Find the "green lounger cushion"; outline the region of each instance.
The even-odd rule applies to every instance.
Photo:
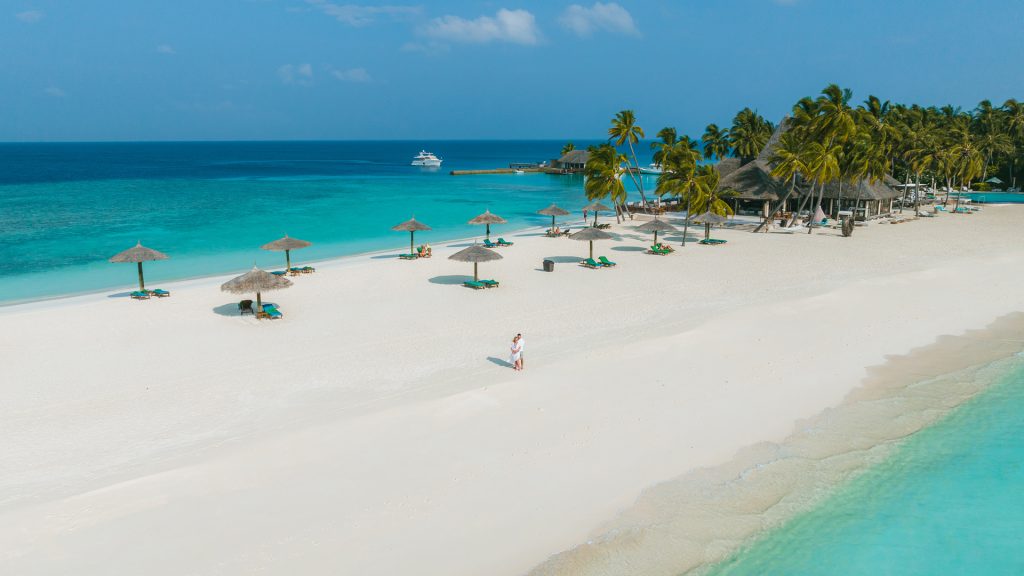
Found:
[[[409,260],[418,258],[418,254],[401,254],[400,253],[399,258],[404,259],[409,259]]]
[[[603,267],[602,265],[591,258],[581,261],[581,265],[585,266],[589,268],[599,268]]]
[[[600,256],[599,259],[600,263],[604,266],[608,267],[612,267],[616,266],[616,263],[609,260],[604,256]]]
[[[485,280],[480,280],[479,283],[483,284],[487,287],[499,287],[500,283],[498,281],[491,279],[487,279]]]
[[[482,289],[486,287],[482,282],[474,281],[464,281],[464,286],[476,289]]]
[[[509,242],[507,241],[503,238],[499,238],[497,244],[503,246],[510,246],[514,244],[513,242]]]
[[[488,248],[493,248],[497,245],[493,243],[488,239],[485,239],[483,242],[484,246]]]

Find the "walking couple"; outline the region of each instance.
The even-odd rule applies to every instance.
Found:
[[[513,366],[513,370],[522,371],[524,366],[523,361],[523,353],[525,341],[521,334],[518,334],[512,339],[510,362]]]

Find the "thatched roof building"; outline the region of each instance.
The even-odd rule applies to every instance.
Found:
[[[565,154],[558,159],[551,162],[553,168],[571,171],[582,171],[590,156],[590,151],[582,149],[575,149]]]
[[[900,197],[901,193],[893,187],[900,183],[889,175],[882,179],[874,182],[864,179],[854,184],[844,183],[842,187],[842,200],[873,200],[886,201]],[[838,182],[833,182],[826,185],[824,189],[823,198],[830,199],[839,199],[840,188]]]

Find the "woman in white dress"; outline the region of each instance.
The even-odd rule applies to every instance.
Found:
[[[511,348],[510,362],[513,366],[514,370],[521,371],[521,365],[522,347],[520,343],[520,336],[517,335],[513,338]]]

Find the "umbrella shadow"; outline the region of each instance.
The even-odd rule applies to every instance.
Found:
[[[212,311],[218,315],[234,317],[240,316],[238,304],[237,302],[226,304],[224,304],[213,308]],[[255,301],[252,306],[255,307]]]
[[[577,263],[586,258],[584,256],[551,256],[543,258],[550,261],[557,263]]]
[[[399,256],[398,252],[393,254],[386,254],[376,255],[369,257],[372,259],[397,259]]]
[[[442,276],[436,276],[428,279],[429,282],[434,284],[449,285],[461,285],[465,282],[473,280],[472,276],[460,275],[444,275]]]
[[[487,360],[496,365],[507,368],[511,368],[514,366],[507,361],[493,356],[488,356]]]
[[[115,293],[107,295],[107,298],[127,298],[129,297],[131,293],[129,292],[117,292],[119,293]]]
[[[643,252],[647,250],[641,247],[631,246],[615,246],[610,249],[614,251],[627,252]]]

